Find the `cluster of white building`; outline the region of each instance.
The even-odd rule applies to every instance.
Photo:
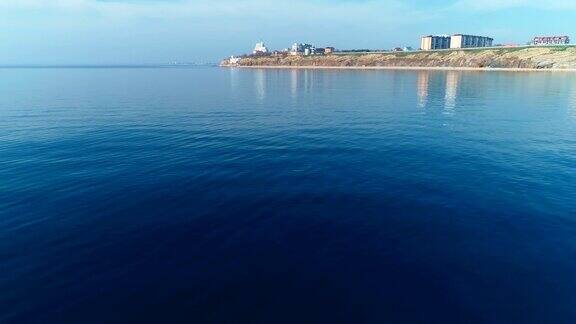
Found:
[[[258,42],[255,46],[254,51],[253,49],[253,54],[257,55],[258,54],[268,54],[269,52],[268,48],[265,46],[264,42]]]
[[[288,51],[291,55],[312,55],[317,54],[317,50],[315,46],[310,44],[298,43],[294,43]]]
[[[258,42],[253,51],[253,55],[283,54],[296,55],[302,55],[306,56],[311,55],[320,55],[333,53],[336,50],[332,47],[318,48],[313,45],[304,43],[295,43],[289,48],[285,49],[282,51],[269,51],[263,42]]]

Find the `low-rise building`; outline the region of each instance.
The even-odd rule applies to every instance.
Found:
[[[229,64],[232,65],[238,65],[240,63],[240,59],[242,58],[231,56],[229,59]]]
[[[267,54],[268,52],[268,50],[264,43],[265,42],[260,42],[258,43],[257,43],[253,51],[253,54]]]
[[[309,44],[298,43],[294,43],[291,48],[291,54],[294,55],[311,55],[315,54],[316,50],[316,49],[313,45]]]
[[[299,53],[304,51],[303,46],[303,44],[298,43],[294,43],[292,46],[290,51],[293,53]]]
[[[570,42],[569,36],[537,36],[539,37],[534,37],[532,44],[535,45],[562,45],[569,44]]]
[[[325,54],[326,49],[324,48],[315,48],[315,53],[313,54],[320,55],[321,55]]]
[[[450,48],[467,48],[488,47],[492,47],[493,42],[493,38],[482,36],[469,35],[461,34],[456,34],[451,36],[450,43]]]
[[[446,35],[426,35],[428,36],[423,36],[421,39],[421,47],[420,45],[421,50],[429,50],[442,49],[446,49],[450,48],[451,39],[450,36]]]
[[[335,48],[333,47],[325,47],[324,50],[324,54],[331,54],[335,52]]]

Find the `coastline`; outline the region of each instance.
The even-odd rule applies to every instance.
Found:
[[[242,65],[231,65],[221,64],[220,67],[229,68],[265,69],[303,69],[326,70],[403,70],[407,71],[411,70],[418,71],[426,70],[441,71],[467,71],[490,72],[559,72],[572,73],[576,72],[576,69],[550,68],[498,68],[476,67],[430,67],[422,66],[424,67],[412,66],[303,66],[273,65],[254,65],[250,66]]]
[[[576,72],[576,46],[559,46],[555,47],[522,47],[500,48],[479,48],[463,50],[425,51],[376,53],[360,53],[356,54],[344,53],[325,55],[253,55],[232,59],[225,59],[221,61],[221,66],[260,68],[293,69],[339,69],[394,70],[441,70],[464,71],[499,71],[522,72]]]

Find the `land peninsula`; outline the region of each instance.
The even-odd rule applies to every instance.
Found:
[[[394,69],[472,69],[527,70],[547,70],[576,71],[576,46],[572,45],[562,46],[534,46],[512,47],[499,47],[464,49],[453,49],[428,51],[378,52],[336,52],[325,55],[292,55],[288,54],[252,55],[226,59],[221,62],[221,66],[234,67],[289,68],[341,68]]]

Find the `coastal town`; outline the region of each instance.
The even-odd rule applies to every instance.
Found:
[[[268,48],[264,42],[258,42],[255,46],[251,54],[246,54],[239,56],[231,56],[227,61],[229,66],[239,64],[242,58],[251,57],[276,57],[299,56],[318,56],[335,54],[346,55],[344,54],[379,53],[420,52],[451,50],[458,50],[490,48],[516,48],[540,46],[561,46],[570,44],[570,37],[565,35],[557,36],[536,36],[529,42],[523,45],[515,44],[494,44],[494,38],[487,36],[483,36],[463,34],[454,34],[452,35],[426,35],[421,37],[420,42],[420,46],[417,50],[409,46],[397,47],[390,49],[380,49],[376,50],[366,49],[337,49],[332,46],[320,47],[307,43],[294,43],[291,47],[280,50],[272,50]]]

